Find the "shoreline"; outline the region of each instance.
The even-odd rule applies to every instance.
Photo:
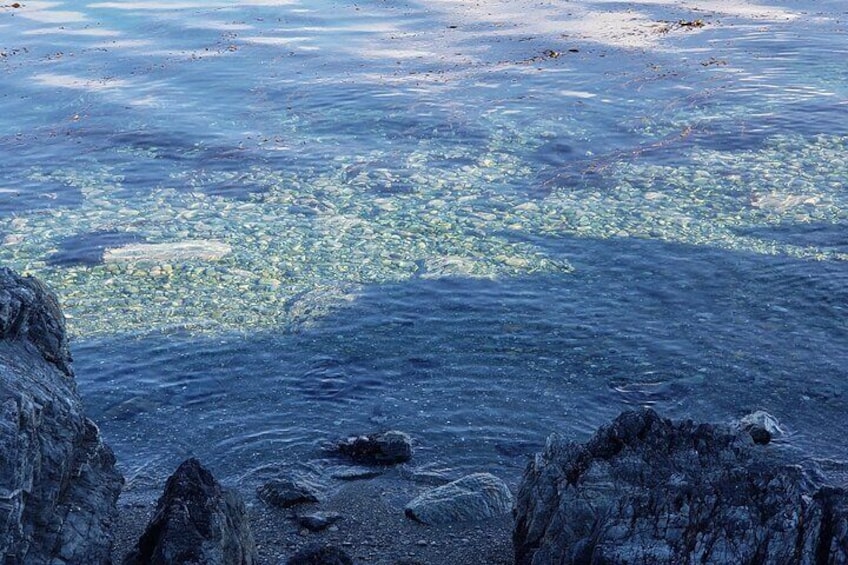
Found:
[[[439,563],[443,565],[481,563],[492,565],[513,565],[512,533],[513,519],[511,514],[488,519],[433,526],[418,523],[404,516],[404,505],[421,492],[433,487],[403,478],[397,468],[390,468],[378,477],[345,482],[329,491],[325,499],[318,503],[304,504],[286,509],[271,507],[260,500],[254,492],[246,492],[243,488],[227,487],[238,492],[247,506],[247,517],[256,544],[258,559],[256,565],[282,565],[297,551],[310,544],[318,543],[335,546],[347,552],[355,563],[383,565]],[[131,487],[122,491],[117,504],[118,510],[113,529],[114,539],[112,558],[114,563],[120,564],[127,553],[133,548],[149,522],[160,494],[146,487],[137,489]],[[294,519],[297,513],[317,510],[338,512],[344,517],[335,524],[320,532],[311,532],[299,526]]]

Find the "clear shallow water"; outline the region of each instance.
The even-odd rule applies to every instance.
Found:
[[[586,3],[582,6],[494,4],[485,13],[448,3],[273,2],[174,4],[106,2],[79,5],[35,3],[0,10],[1,100],[0,261],[46,279],[59,294],[69,318],[78,381],[87,405],[130,476],[162,476],[189,454],[200,456],[227,480],[246,480],[265,465],[314,459],[323,441],[351,433],[394,427],[415,435],[419,463],[458,472],[487,469],[513,480],[552,429],[581,438],[626,406],[653,405],[666,415],[723,421],[763,407],[784,420],[805,452],[844,459],[846,324],[848,77],[846,23],[837,3],[748,5],[708,4],[696,11],[661,5]],[[170,247],[142,248],[131,262],[107,250],[142,244],[188,242],[199,245],[187,256]]]

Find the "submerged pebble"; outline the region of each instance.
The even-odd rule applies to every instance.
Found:
[[[0,260],[36,274],[51,284],[66,302],[72,335],[94,336],[118,332],[141,333],[173,328],[194,332],[251,331],[261,328],[295,328],[308,325],[355,299],[359,288],[417,278],[475,277],[484,279],[574,271],[567,259],[533,243],[538,237],[647,238],[685,244],[809,258],[842,260],[843,249],[810,241],[778,241],[752,229],[763,225],[848,222],[848,198],[842,189],[845,171],[828,164],[844,162],[845,136],[774,134],[748,149],[724,151],[713,145],[680,146],[678,163],[668,165],[620,152],[605,156],[581,155],[580,166],[593,165],[593,174],[547,171],[576,179],[566,185],[551,184],[542,195],[526,189],[540,177],[539,162],[529,166],[541,140],[555,153],[569,156],[559,167],[572,167],[571,145],[549,145],[579,134],[581,124],[544,121],[536,126],[518,126],[505,115],[487,114],[492,135],[478,145],[443,148],[431,141],[403,154],[375,147],[356,157],[337,156],[338,166],[321,172],[287,171],[251,163],[238,173],[212,170],[199,175],[173,177],[191,186],[177,188],[159,187],[136,193],[121,190],[120,178],[112,168],[88,161],[77,170],[60,170],[50,174],[50,181],[78,187],[85,197],[78,207],[25,212],[0,223],[6,244],[0,247]],[[206,182],[216,187],[244,181],[263,190],[237,200],[205,191]],[[449,154],[451,161],[441,168],[426,165]]]
[[[102,258],[106,263],[127,262],[177,262],[197,260],[210,261],[216,261],[232,252],[231,246],[223,242],[211,240],[196,240],[191,240],[152,244],[131,244],[120,247],[106,249]]]

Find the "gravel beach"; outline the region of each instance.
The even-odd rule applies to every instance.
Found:
[[[346,483],[332,493],[323,502],[284,509],[270,507],[258,499],[254,493],[239,491],[245,500],[259,558],[258,565],[284,564],[291,555],[308,544],[324,543],[341,548],[357,563],[380,565],[416,564],[453,565],[475,564],[504,565],[513,563],[511,537],[513,520],[511,515],[485,520],[439,526],[422,525],[404,517],[403,506],[421,491],[430,487],[405,480],[390,471],[385,476]],[[137,490],[130,489],[124,492],[118,502],[119,514],[115,530],[114,562],[119,563],[132,548],[152,515],[158,494],[149,489]],[[340,521],[322,532],[311,532],[299,526],[295,520],[295,513],[319,509],[338,512],[343,516]]]

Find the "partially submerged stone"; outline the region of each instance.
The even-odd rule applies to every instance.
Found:
[[[134,233],[106,230],[88,232],[67,237],[59,242],[58,250],[47,258],[48,265],[65,266],[81,265],[90,266],[97,265],[104,262],[104,255],[107,249],[119,248],[132,244],[140,243],[144,240],[141,235]]]
[[[384,471],[380,468],[360,466],[346,466],[334,469],[330,474],[331,477],[338,480],[346,481],[365,480],[375,478],[381,475]]]
[[[767,444],[773,439],[778,439],[785,434],[777,419],[767,412],[761,410],[757,410],[741,418],[738,424],[738,427],[749,434],[754,442],[758,444]]]
[[[410,436],[400,431],[387,431],[387,432],[351,437],[340,442],[335,446],[334,450],[341,454],[346,456],[359,463],[389,465],[408,461],[412,455],[412,442]]]
[[[232,249],[229,244],[214,240],[186,240],[177,242],[157,243],[137,243],[106,249],[103,255],[104,263],[119,263],[148,262],[152,263],[188,261],[195,260],[216,261],[231,253]]]
[[[544,449],[527,467],[517,498],[513,539],[516,565],[603,563],[786,563],[799,564],[848,563],[848,494],[843,488],[821,487],[798,465],[782,459],[778,450],[765,450],[753,444],[743,431],[729,426],[670,421],[659,417],[653,410],[625,412],[583,444],[568,442],[553,434]]]
[[[512,510],[513,498],[508,486],[500,479],[488,473],[475,473],[438,487],[426,491],[407,504],[405,511],[406,516],[416,521],[431,525],[447,524],[447,523],[485,519],[508,513]]]

